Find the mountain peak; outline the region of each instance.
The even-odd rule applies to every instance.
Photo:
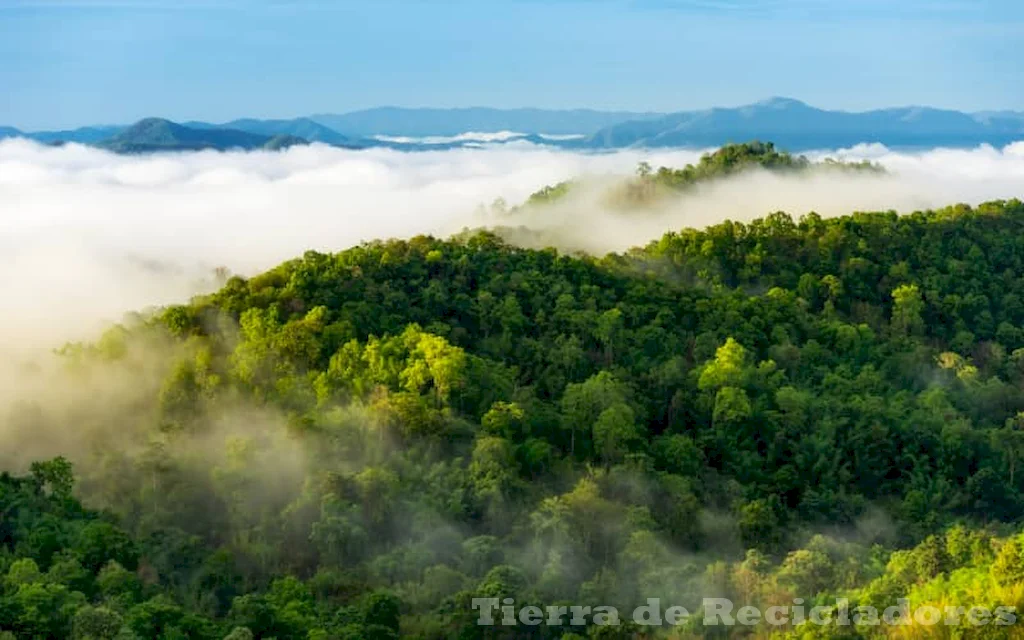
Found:
[[[257,134],[228,128],[200,129],[188,127],[162,118],[150,117],[139,121],[130,127],[103,142],[102,146],[114,151],[123,152],[143,152],[167,150],[237,149],[247,149],[260,148],[271,140],[271,136]],[[294,145],[294,140],[282,140],[275,143],[277,147]]]
[[[807,104],[799,100],[792,98],[776,96],[758,102],[751,106],[774,109],[807,108]]]
[[[143,118],[136,122],[134,126],[149,126],[157,124],[176,124],[171,121],[165,118],[153,116]]]
[[[128,140],[138,138],[145,138],[151,142],[171,140],[184,127],[164,118],[154,117],[148,117],[140,120],[113,137],[115,139]]]

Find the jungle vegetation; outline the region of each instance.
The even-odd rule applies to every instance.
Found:
[[[231,277],[213,294],[136,316],[91,342],[64,346],[58,373],[26,367],[24,379],[59,380],[63,386],[4,408],[4,473],[0,480],[0,638],[243,639],[706,637],[708,629],[578,626],[480,627],[470,603],[473,597],[513,597],[518,603],[612,605],[625,612],[655,596],[696,611],[703,596],[722,595],[761,606],[837,598],[884,607],[905,596],[917,604],[1024,607],[1024,203],[1014,200],[912,213],[870,212],[829,219],[776,213],[757,221],[675,231],[630,252],[599,257],[517,248],[489,232],[371,242],[333,254],[311,252],[251,278]],[[831,629],[805,626],[717,629],[720,637],[940,637],[929,627]],[[681,171],[657,170],[640,177],[671,188],[743,165],[729,151]],[[17,447],[35,437],[49,442],[78,437],[60,456],[26,461]],[[941,637],[1016,638],[1017,628],[965,625]],[[764,145],[757,153],[789,170],[805,164]],[[78,387],[91,390],[73,403],[61,399]]]

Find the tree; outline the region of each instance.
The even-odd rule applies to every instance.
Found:
[[[746,369],[749,365],[749,357],[745,348],[733,338],[729,337],[722,346],[717,349],[714,359],[706,364],[700,374],[698,384],[700,390],[713,390],[725,387],[742,387],[746,380]]]
[[[481,422],[484,431],[490,435],[501,437],[510,440],[520,439],[526,431],[525,418],[525,412],[518,404],[499,401],[494,403],[486,414],[482,417]]]
[[[739,523],[740,534],[745,546],[749,548],[754,548],[764,551],[771,551],[781,541],[781,522],[775,506],[768,500],[758,499],[741,506],[739,513]]]
[[[37,483],[41,488],[45,488],[58,498],[70,498],[74,485],[74,476],[71,463],[65,457],[59,457],[43,462],[33,462],[30,466],[31,472]]]
[[[114,640],[120,631],[123,623],[121,616],[113,611],[104,607],[94,607],[87,605],[77,610],[72,622],[72,637],[77,640],[100,640],[107,639]]]
[[[506,439],[494,437],[481,437],[476,440],[469,469],[474,494],[492,517],[500,517],[517,486],[517,466],[512,446]]]
[[[36,562],[30,558],[22,558],[11,563],[4,581],[5,586],[9,589],[15,590],[24,585],[28,585],[42,582],[42,574]]]
[[[813,597],[825,591],[834,582],[833,567],[833,562],[826,554],[820,551],[805,549],[801,549],[788,554],[779,568],[778,577],[780,582],[793,588],[794,592],[800,596],[807,597]]]
[[[993,442],[994,448],[1002,453],[1008,469],[1009,487],[1015,491],[1017,487],[1015,474],[1018,462],[1024,457],[1024,412],[1019,412],[1012,418],[1007,419],[1003,428],[993,433]]]
[[[718,428],[724,428],[741,423],[752,416],[752,407],[746,392],[734,387],[728,386],[720,388],[715,396],[713,415],[713,424]]]
[[[443,338],[420,332],[414,328],[409,328],[403,336],[409,351],[409,359],[406,367],[399,376],[404,387],[409,392],[422,393],[431,388],[437,407],[442,407],[454,400],[453,395],[464,387],[466,383],[465,377],[467,365],[467,357],[463,350],[451,345]]]
[[[1011,538],[1004,542],[999,550],[991,569],[992,575],[1000,585],[1007,586],[1024,584],[1024,545],[1019,538]]]
[[[400,621],[400,601],[392,594],[378,591],[371,593],[364,598],[360,606],[363,624],[369,626],[378,626],[398,632]]]
[[[680,434],[665,434],[653,440],[651,450],[655,460],[659,467],[672,473],[688,477],[696,477],[705,464],[704,455],[701,449],[696,445],[691,437]]]
[[[923,330],[923,324],[922,313],[924,309],[924,303],[917,285],[912,284],[898,286],[892,292],[893,307],[891,325],[896,335],[916,335]]]
[[[82,528],[72,549],[81,560],[83,565],[91,572],[97,572],[109,561],[114,561],[124,567],[136,567],[139,552],[129,535],[112,524],[104,522],[92,522]]]
[[[629,389],[617,380],[610,372],[602,371],[580,384],[569,384],[566,388],[561,402],[563,423],[570,431],[570,453],[575,454],[576,450],[577,432],[587,436],[582,443],[589,449],[593,426],[603,411],[614,405],[628,403]]]
[[[527,579],[521,570],[511,565],[499,565],[492,568],[484,577],[475,589],[475,596],[481,598],[488,598],[495,597],[500,599],[509,598],[517,598],[527,586]]]
[[[254,640],[254,636],[251,630],[245,627],[235,627],[229,634],[224,637],[224,640]]]
[[[100,570],[96,578],[96,587],[106,603],[109,602],[112,607],[118,610],[127,610],[141,599],[142,593],[142,585],[136,574],[127,570],[115,560],[111,560]]]
[[[641,437],[636,425],[634,411],[624,403],[616,403],[601,412],[593,426],[593,436],[596,450],[601,459],[608,465],[622,460],[635,442],[639,441]]]
[[[624,322],[622,312],[616,307],[605,312],[599,317],[595,331],[596,336],[604,346],[605,350],[605,365],[609,367],[614,360],[615,354],[615,349],[619,342],[624,331]]]

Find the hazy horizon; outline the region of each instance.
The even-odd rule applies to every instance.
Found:
[[[84,123],[126,123],[153,114],[179,121],[196,120],[219,122],[242,116],[280,118],[300,113],[337,113],[384,105],[492,105],[500,109],[519,106],[665,112],[754,102],[770,95],[794,96],[823,108],[859,111],[879,105],[925,105],[971,112],[1022,108],[1024,70],[1013,53],[1024,31],[1024,5],[1006,0],[951,2],[867,0],[854,5],[836,0],[613,1],[583,4],[570,0],[417,3],[404,0],[240,4],[233,0],[206,3],[147,0],[40,2],[1,0],[0,5],[0,83],[6,94],[0,113],[1,123],[30,130],[67,128]]]
[[[811,107],[828,111],[854,114],[893,109],[909,109],[920,108],[962,112],[971,116],[999,112],[1024,114],[1023,106],[966,111],[932,104],[883,104],[861,109],[828,109],[797,97],[774,95],[751,102],[736,104],[710,104],[701,107],[663,111],[648,109],[604,109],[587,106],[572,106],[553,108],[525,105],[505,107],[481,104],[454,105],[450,106],[382,104],[359,109],[315,112],[309,111],[280,115],[262,115],[246,112],[227,119],[175,118],[158,113],[147,114],[128,121],[90,121],[51,127],[33,128],[25,127],[13,122],[0,122],[0,126],[9,126],[24,132],[71,130],[87,127],[129,126],[139,121],[150,118],[164,119],[181,124],[193,122],[221,125],[242,119],[271,120],[290,120],[304,118],[315,119],[322,116],[342,115],[379,110],[465,111],[474,110],[504,111],[583,112],[667,115],[675,113],[710,110],[718,108],[735,109],[780,100],[801,102]],[[468,128],[465,133],[477,133]]]

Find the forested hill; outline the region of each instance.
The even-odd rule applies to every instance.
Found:
[[[777,174],[804,175],[829,171],[840,171],[881,174],[886,172],[881,165],[867,161],[848,162],[829,158],[815,162],[802,155],[796,156],[778,149],[770,142],[753,141],[726,145],[714,151],[703,154],[697,164],[690,164],[680,169],[665,167],[653,168],[649,163],[641,162],[634,178],[609,189],[602,199],[605,205],[615,208],[635,208],[655,205],[668,196],[684,193],[700,185],[705,185],[714,181],[758,169]],[[530,196],[525,204],[526,208],[550,205],[561,201],[584,186],[578,181],[567,181],[541,189]]]
[[[117,133],[110,138],[96,143],[103,148],[120,153],[143,153],[165,151],[194,151],[212,149],[224,150],[235,149],[251,150],[256,149],[266,149],[275,150],[299,144],[308,144],[307,140],[286,134],[268,135],[235,129],[201,129],[187,127],[161,118],[147,118]]]
[[[826,220],[777,214],[747,225],[732,223],[668,234],[644,249],[598,259],[516,248],[485,232],[447,241],[431,238],[370,243],[332,255],[311,252],[251,279],[231,278],[219,292],[109,331],[96,344],[65,347],[66,395],[88,380],[89,390],[67,407],[58,400],[24,400],[5,420],[7,437],[47,443],[78,438],[66,457],[38,464],[25,476],[0,478],[0,628],[19,638],[519,638],[634,638],[633,627],[478,627],[472,597],[515,597],[518,603],[616,605],[624,612],[654,596],[696,610],[702,596],[719,595],[763,606],[836,596],[885,608],[902,595],[919,604],[1024,607],[1024,493],[1024,204],[1017,200],[911,214],[867,213]],[[759,629],[794,638],[835,637],[833,627]],[[966,628],[963,637],[1011,637],[1016,628]],[[15,439],[0,455],[6,467],[25,453]],[[932,637],[933,628],[899,628],[900,637]],[[860,626],[857,637],[883,637],[893,629]],[[704,637],[698,616],[683,636]],[[647,629],[654,638],[676,630]]]

